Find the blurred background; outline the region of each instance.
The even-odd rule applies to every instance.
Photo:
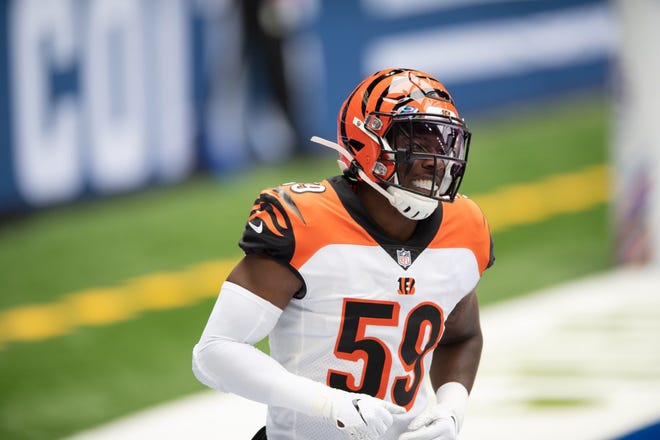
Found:
[[[285,161],[294,154],[317,154],[319,147],[307,141],[311,135],[335,138],[337,108],[365,75],[387,66],[412,66],[436,74],[451,89],[466,119],[485,112],[503,116],[511,105],[583,91],[603,91],[612,77],[611,61],[618,40],[612,3],[605,1],[427,1],[364,0],[359,2],[310,0],[80,1],[72,0],[44,1],[3,1],[2,66],[0,127],[2,131],[0,206],[4,214],[130,191],[158,184],[182,181],[201,169],[220,175],[243,170],[256,163]]]
[[[485,274],[479,294],[485,308],[555,285],[630,264],[657,269],[659,251],[660,193],[655,182],[660,174],[660,132],[656,120],[660,98],[659,4],[655,0],[537,0],[345,0],[3,0],[0,4],[0,439],[56,439],[201,390],[190,371],[190,353],[205,323],[221,282],[241,254],[237,245],[252,202],[262,188],[290,181],[315,181],[338,173],[334,155],[308,140],[314,134],[334,141],[338,107],[363,77],[385,67],[410,67],[432,73],[448,87],[474,135],[463,191],[478,202],[488,217],[495,237],[497,264]],[[649,364],[649,377],[658,381],[660,370]]]

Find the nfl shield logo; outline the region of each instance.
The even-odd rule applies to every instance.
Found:
[[[403,249],[399,249],[398,251],[397,249],[397,258],[398,264],[404,268],[404,269],[410,266],[412,263],[411,251]]]

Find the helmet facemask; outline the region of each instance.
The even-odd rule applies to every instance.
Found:
[[[452,202],[456,197],[466,165],[470,134],[464,122],[459,116],[451,96],[443,84],[427,73],[407,68],[391,68],[376,72],[363,80],[342,104],[338,114],[337,143],[314,137],[314,141],[336,150],[340,156],[340,167],[347,176],[364,182],[384,197],[404,216],[416,220],[427,218],[436,210],[440,202]],[[422,143],[421,137],[433,138]]]
[[[374,170],[374,175],[389,187],[393,187],[420,196],[439,201],[452,202],[457,194],[466,166],[470,137],[470,133],[461,120],[454,117],[417,113],[398,116],[372,114],[371,117],[392,118],[390,127],[381,139],[382,147],[379,163]],[[423,175],[411,180],[410,173],[418,161],[424,161],[424,170]]]

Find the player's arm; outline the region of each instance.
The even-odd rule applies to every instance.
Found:
[[[292,298],[302,287],[302,281],[289,269],[282,264],[270,258],[254,254],[250,254],[246,256],[237,264],[229,275],[226,281],[239,285],[253,293],[268,301],[280,309],[284,309]]]
[[[302,281],[288,267],[268,257],[249,253],[233,270],[224,284],[201,338],[193,351],[193,371],[198,380],[209,387],[236,394],[269,405],[283,407],[331,421],[340,429],[345,429],[374,439],[386,431],[393,422],[392,414],[406,410],[370,396],[353,394],[331,388],[323,384],[289,372],[275,360],[252,345],[266,337],[275,326],[283,310],[302,285]]]
[[[483,339],[480,322],[478,300],[474,289],[460,301],[446,320],[444,333],[440,342],[434,352],[433,360],[430,371],[431,382],[436,390],[445,383],[452,382],[457,382],[463,385],[469,393],[472,389],[480,360],[483,343]]]
[[[476,291],[473,290],[458,303],[445,322],[445,330],[439,345],[435,349],[430,370],[430,378],[437,397],[437,404],[429,407],[411,422],[406,433],[401,436],[400,440],[456,439],[461,428],[469,393],[473,385],[480,360],[483,342]]]

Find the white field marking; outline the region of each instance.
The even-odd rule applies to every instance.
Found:
[[[249,440],[265,424],[266,412],[265,405],[242,398],[232,394],[226,394],[209,390],[130,415],[115,422],[72,436],[68,440],[145,440],[149,439],[160,440],[203,439],[226,440]]]
[[[601,440],[610,439],[660,419],[660,345],[656,337],[660,332],[660,271],[657,267],[644,269],[628,268],[553,288],[488,308],[483,315],[485,346],[478,378],[472,396],[462,440],[517,438],[585,440]]]
[[[660,268],[650,269],[623,269],[549,289],[500,304],[484,308],[482,312],[485,346],[479,373],[471,398],[461,440],[533,439],[538,440],[608,440],[660,418],[660,345],[657,338],[660,333]],[[265,421],[265,406],[229,394],[207,391],[174,402],[168,403],[73,437],[68,440],[141,440],[152,437],[161,440],[184,438],[248,440]]]

